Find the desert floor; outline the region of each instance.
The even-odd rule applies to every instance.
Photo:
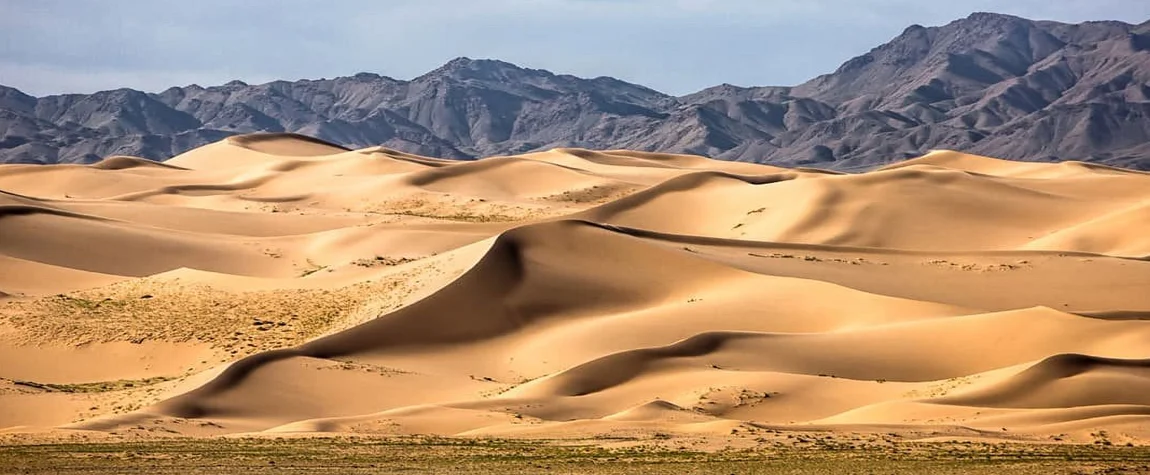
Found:
[[[76,435],[103,440],[114,453],[133,453],[127,444],[208,446],[204,461],[221,457],[216,445],[237,436],[274,448],[276,437],[319,433],[402,441],[414,435],[473,441],[499,440],[517,454],[525,441],[671,441],[666,455],[766,448],[785,452],[816,444],[939,444],[1007,442],[1058,452],[1061,445],[1140,459],[1150,431],[1150,174],[1079,163],[1021,163],[942,150],[866,173],[852,175],[652,153],[564,149],[461,163],[377,148],[348,150],[300,136],[268,134],[233,137],[160,163],[117,156],[92,165],[0,165],[0,436],[0,466],[29,458],[57,461],[62,451],[31,442],[76,443]],[[569,450],[549,442],[544,452],[563,459]],[[849,458],[827,455],[825,463],[848,463]]]
[[[96,473],[153,474],[218,473],[346,473],[591,474],[635,473],[656,474],[809,474],[836,473],[903,474],[907,473],[1020,475],[1150,474],[1150,450],[1140,447],[1089,446],[1068,444],[1027,444],[951,442],[879,444],[867,443],[840,443],[841,438],[806,434],[810,446],[739,448],[715,452],[693,451],[668,438],[638,439],[530,441],[510,439],[411,437],[397,438],[326,436],[264,438],[185,438],[87,442],[75,439],[48,444],[0,446],[0,474]]]

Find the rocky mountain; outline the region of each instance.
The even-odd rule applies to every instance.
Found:
[[[408,82],[368,73],[342,78],[249,85],[238,81],[212,87],[174,87],[154,95],[129,89],[36,98],[0,85],[0,162],[90,162],[117,153],[162,159],[233,134],[263,131],[306,134],[351,147],[380,145],[414,153],[462,159],[559,147],[618,148],[693,153],[725,159],[857,170],[943,148],[1023,160],[1083,160],[1150,170],[1150,23],[1093,22],[1074,24],[1030,20],[1001,14],[978,13],[939,27],[911,26],[891,41],[845,63],[835,71],[794,87],[740,87],[724,84],[678,98],[609,77],[589,79],[518,67],[501,61],[460,58]]]

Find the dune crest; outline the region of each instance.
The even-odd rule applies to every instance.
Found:
[[[1081,163],[1022,163],[943,150],[859,175],[718,161],[690,155],[564,149],[462,162],[423,157],[379,147],[353,150],[291,133],[231,137],[160,163],[118,155],[89,166],[0,166],[0,430],[82,429],[123,433],[174,432],[189,435],[302,432],[530,436],[671,432],[725,436],[742,428],[916,431],[927,428],[974,434],[1008,433],[1024,440],[1090,440],[1090,433],[1119,423],[1126,438],[1150,441],[1150,292],[1150,174]]]

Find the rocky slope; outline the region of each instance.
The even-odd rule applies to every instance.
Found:
[[[838,70],[793,87],[740,87],[724,84],[678,98],[609,77],[587,79],[524,68],[500,61],[460,58],[409,82],[363,72],[352,77],[250,85],[237,81],[215,87],[186,86],[151,94],[128,89],[37,98],[0,85],[0,162],[89,162],[120,154],[162,159],[229,135],[261,131],[302,133],[353,147],[380,145],[413,153],[454,158],[470,158],[561,147],[616,148],[694,153],[723,159],[858,170],[943,148],[1032,161],[1082,160],[1150,170],[1150,21],[1136,26],[1119,22],[1092,22],[1073,25],[982,12],[940,27],[911,26],[893,40],[843,64]]]

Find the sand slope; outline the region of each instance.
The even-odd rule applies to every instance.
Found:
[[[685,155],[567,149],[461,163],[379,149],[349,150],[300,135],[236,136],[160,163],[114,156],[94,165],[0,165],[0,429],[26,431],[68,428],[148,435],[307,432],[418,433],[544,437],[678,433],[724,437],[769,429],[971,434],[1027,440],[1088,440],[1107,429],[1135,442],[1150,438],[1150,174],[1075,163],[1020,163],[942,151],[859,175],[716,161]]]

